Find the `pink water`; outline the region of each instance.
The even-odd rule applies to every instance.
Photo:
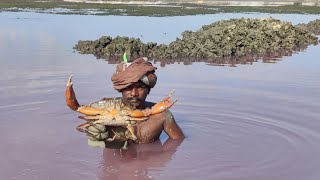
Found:
[[[165,42],[172,40],[186,29],[196,30],[202,25],[224,18],[245,17],[265,17],[271,14],[227,14],[163,18],[139,17],[125,17],[65,16],[25,13],[0,13],[0,136],[0,179],[42,180],[47,179],[173,179],[258,180],[318,180],[320,176],[320,115],[319,111],[320,107],[320,46],[311,46],[303,52],[284,57],[275,63],[256,62],[251,65],[240,65],[236,67],[220,66],[210,66],[205,63],[194,63],[190,65],[173,64],[163,67],[157,62],[158,83],[147,99],[154,102],[160,99],[172,89],[176,90],[175,96],[180,100],[172,107],[172,111],[187,138],[183,141],[169,141],[164,133],[161,137],[161,141],[151,144],[133,146],[127,151],[93,148],[88,146],[86,137],[74,128],[83,121],[77,119],[78,114],[67,108],[64,99],[64,92],[67,78],[70,74],[74,74],[74,86],[79,102],[85,104],[106,97],[113,97],[121,95],[112,89],[110,78],[116,66],[97,59],[91,55],[83,55],[73,52],[72,47],[80,39],[96,39],[102,35],[142,36],[142,40]],[[306,22],[320,17],[309,15],[274,15],[274,17],[296,22]],[[145,29],[136,30],[145,24]],[[160,34],[167,31],[167,35]]]

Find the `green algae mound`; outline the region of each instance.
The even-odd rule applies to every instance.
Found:
[[[320,21],[319,19],[315,19],[317,20],[311,21],[308,23],[307,24],[303,23],[298,24],[296,27],[301,28],[304,30],[314,34],[315,35],[320,35]]]
[[[97,40],[93,41],[79,41],[75,47],[80,53],[89,54],[93,54],[100,58],[104,58],[121,56],[124,52],[133,57],[145,56],[160,59],[193,58],[197,58],[210,59],[235,56],[239,57],[251,54],[259,54],[268,53],[280,50],[292,50],[312,44],[318,44],[318,38],[310,33],[307,26],[294,26],[289,22],[284,22],[273,18],[255,19],[242,18],[238,19],[223,20],[204,26],[199,30],[194,32],[190,31],[186,31],[182,33],[182,38],[178,38],[174,41],[167,45],[150,42],[146,44],[142,42],[139,38],[119,37],[113,38],[109,36],[104,36]]]
[[[76,50],[83,54],[93,54],[99,57],[101,57],[122,56],[124,52],[127,52],[127,55],[135,57],[144,56],[145,56],[152,53],[153,48],[158,44],[156,43],[152,43],[152,42],[145,44],[138,38],[121,37],[119,36],[113,38],[109,36],[103,36],[97,40],[93,41],[79,41],[77,45],[75,47]]]

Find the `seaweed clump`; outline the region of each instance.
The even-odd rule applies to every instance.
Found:
[[[320,35],[320,21],[319,19],[315,19],[317,20],[311,21],[308,23],[307,24],[303,23],[298,24],[295,26],[311,33],[315,35]]]
[[[78,51],[83,54],[93,54],[98,57],[104,57],[121,56],[126,51],[127,55],[135,57],[144,56],[151,53],[151,51],[156,45],[156,43],[149,43],[145,44],[138,38],[121,37],[119,36],[113,38],[109,36],[103,36],[97,40],[93,41],[79,41],[74,48]]]
[[[206,58],[212,58],[234,56],[243,56],[247,54],[257,54],[271,52],[278,50],[289,50],[297,47],[311,44],[315,44],[318,42],[316,37],[302,29],[296,28],[289,22],[282,22],[273,18],[261,19],[248,19],[242,18],[240,19],[223,20],[212,24],[203,26],[200,30],[195,32],[188,31],[182,32],[182,39],[178,39],[167,46],[156,49],[153,55],[156,57],[165,58],[187,57]]]
[[[228,57],[234,56],[239,57],[251,54],[261,54],[284,50],[292,50],[314,44],[318,43],[317,37],[304,28],[296,27],[289,22],[284,22],[273,18],[255,19],[242,18],[238,19],[223,20],[204,26],[199,30],[194,32],[190,31],[186,31],[182,33],[182,39],[178,38],[168,45],[163,44],[157,45],[157,43],[151,42],[144,44],[139,38],[117,37],[113,39],[109,36],[104,36],[95,41],[79,41],[75,48],[82,53],[93,54],[97,56],[106,58],[114,56],[121,56],[125,51],[129,55],[134,57],[139,56],[145,56],[160,59],[192,58],[205,59],[210,59]]]

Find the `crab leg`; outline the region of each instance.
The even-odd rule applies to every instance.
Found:
[[[94,108],[89,106],[80,106],[76,111],[86,115],[98,115],[106,113],[110,112],[109,111],[101,109]]]
[[[133,121],[144,121],[149,119],[149,117],[131,117],[130,120]]]
[[[130,132],[132,136],[132,138],[134,141],[137,140],[137,136],[135,135],[136,133],[136,131],[134,127],[130,124],[129,125],[128,123],[127,128]]]
[[[93,134],[89,132],[86,128],[87,128],[92,125],[88,122],[81,124],[75,128],[77,129],[77,130],[81,132],[85,132],[92,135]]]
[[[174,91],[171,91],[165,98],[156,104],[150,109],[140,110],[133,110],[130,114],[131,117],[137,118],[146,117],[152,115],[161,113],[169,109],[177,100],[171,101],[170,98]]]

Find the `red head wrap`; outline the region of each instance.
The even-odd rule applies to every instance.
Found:
[[[114,89],[120,91],[125,88],[140,80],[151,88],[152,88],[156,85],[157,77],[154,73],[157,68],[155,67],[149,62],[145,60],[147,58],[137,58],[139,59],[135,59],[132,63],[128,63],[126,64],[122,62],[117,65],[116,70],[111,79],[112,80]]]

